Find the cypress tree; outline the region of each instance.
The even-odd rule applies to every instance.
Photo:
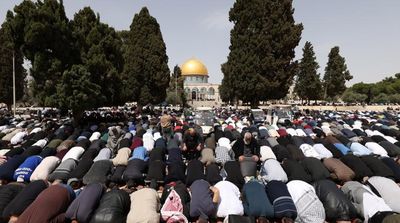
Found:
[[[76,47],[73,37],[69,21],[64,11],[63,1],[51,0],[46,0],[36,2],[24,1],[19,5],[14,8],[15,15],[12,19],[15,24],[16,30],[17,47],[21,47],[24,56],[31,62],[32,66],[30,73],[34,79],[34,83],[33,87],[35,96],[40,104],[46,106],[57,106],[57,91],[56,87],[61,79],[64,71],[70,69],[73,64],[79,63],[79,51]]]
[[[311,43],[307,41],[303,49],[303,57],[299,64],[297,76],[296,83],[294,90],[298,96],[302,99],[311,100],[316,100],[321,99],[322,95],[322,83],[319,75],[316,70],[320,67],[316,61],[316,57]]]
[[[254,108],[261,100],[276,99],[280,99],[286,96],[295,74],[296,64],[293,60],[295,53],[294,49],[298,44],[301,38],[302,24],[295,24],[293,16],[292,0],[237,0],[234,4],[229,13],[229,20],[234,23],[234,27],[231,31],[231,39],[230,52],[226,64],[222,65],[222,71],[224,75],[221,88],[221,94],[227,94],[227,96],[223,96],[224,101],[231,100],[241,100],[244,102],[249,102]]]
[[[347,68],[347,66],[345,63],[345,58],[339,54],[339,47],[335,45],[331,50],[328,56],[328,61],[327,65],[325,69],[325,74],[323,80],[324,81],[325,99],[329,98],[332,100],[336,97],[342,95],[346,89],[345,83],[353,78]]]
[[[186,101],[184,89],[184,79],[181,74],[181,70],[179,66],[175,65],[173,72],[171,75],[169,86],[167,93],[167,102],[170,104],[179,104],[183,107]]]
[[[90,74],[90,81],[100,86],[102,90],[99,95],[95,95],[97,98],[95,104],[89,105],[95,107],[107,105],[115,105],[120,103],[121,78],[120,76],[123,66],[123,60],[121,48],[122,42],[120,38],[117,34],[114,29],[105,24],[100,21],[100,16],[95,14],[90,7],[86,7],[76,13],[71,23],[74,37],[76,40],[77,48],[80,49],[80,60]]]
[[[139,106],[140,107],[147,104],[157,104],[163,102],[166,97],[166,91],[169,85],[170,73],[167,62],[168,62],[168,57],[166,54],[166,47],[162,37],[159,25],[156,19],[150,15],[148,10],[145,6],[139,13],[134,16],[132,23],[130,27],[129,39],[127,39],[125,49],[125,62],[123,74],[123,78],[125,82],[124,95],[127,101],[137,101]]]

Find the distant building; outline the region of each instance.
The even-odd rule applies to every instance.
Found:
[[[192,58],[182,64],[181,68],[182,74],[184,78],[184,88],[186,97],[188,104],[195,107],[208,106],[219,106],[222,102],[220,98],[219,91],[219,84],[208,83],[209,74],[207,69],[205,65],[199,60]]]

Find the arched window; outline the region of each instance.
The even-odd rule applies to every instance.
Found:
[[[214,95],[215,93],[215,89],[212,87],[211,86],[208,90],[208,94],[210,95]]]
[[[199,90],[197,88],[193,88],[192,91],[192,100],[196,100],[200,97],[199,96],[198,93],[199,95]]]
[[[201,100],[205,100],[206,98],[207,90],[204,86],[202,89],[201,87],[200,94],[200,98]]]

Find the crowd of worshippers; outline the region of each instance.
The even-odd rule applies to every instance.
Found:
[[[398,116],[389,113],[333,112],[307,112],[298,112],[294,120],[277,123],[254,123],[244,115],[218,116],[211,132],[204,136],[201,127],[178,116],[165,113],[158,116],[137,116],[132,119],[114,123],[92,123],[79,127],[72,125],[70,120],[0,119],[0,222],[40,223],[49,222],[99,223],[186,222],[299,222],[303,223],[334,222],[400,222],[400,161],[400,134]]]

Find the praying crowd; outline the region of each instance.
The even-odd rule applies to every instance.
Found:
[[[248,111],[225,108],[215,108],[212,130],[206,133],[187,112],[174,110],[158,111],[150,110],[140,113],[130,112],[128,116],[122,111],[101,115],[96,112],[87,113],[78,126],[71,118],[35,117],[16,118],[9,116],[0,116],[0,222],[36,223],[57,222],[91,223],[224,222],[240,223],[255,222],[297,222],[301,223],[350,222],[392,223],[400,221],[400,117],[396,111],[376,112],[349,112],[305,110],[295,111],[292,119],[281,120],[277,117],[257,123]]]

